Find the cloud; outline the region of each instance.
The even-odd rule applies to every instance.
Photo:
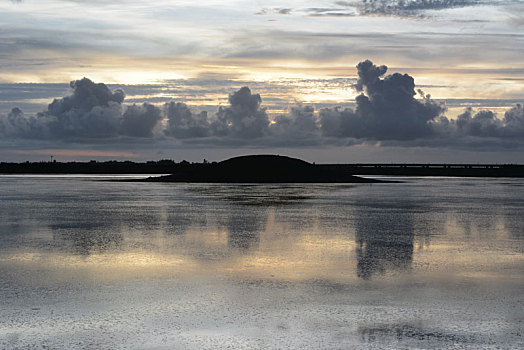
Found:
[[[505,128],[505,136],[511,137],[515,137],[524,138],[524,107],[520,104],[518,104],[506,112],[505,113],[503,121],[503,124]]]
[[[278,12],[280,14],[286,15],[291,13],[292,9],[290,8],[281,8],[283,9],[279,9]]]
[[[524,24],[524,15],[516,14],[512,13],[509,17],[509,22],[513,25],[517,27],[523,26]]]
[[[334,4],[345,7],[357,8],[359,15],[375,15],[398,16],[406,17],[422,15],[422,12],[429,10],[439,10],[479,5],[485,3],[480,0],[362,0],[360,1],[338,1]]]
[[[362,16],[387,16],[410,17],[426,17],[429,10],[440,10],[465,7],[485,4],[488,2],[481,0],[357,0],[355,1],[335,1],[333,7],[320,8],[314,7],[297,10],[296,12],[304,12],[311,17],[351,17],[359,15]]]
[[[123,115],[119,131],[123,135],[134,137],[153,137],[153,129],[162,118],[161,111],[159,108],[151,104],[144,103],[141,105],[134,104],[128,107]]]
[[[52,136],[60,138],[67,137],[76,137],[97,138],[112,137],[118,135],[118,130],[122,115],[122,103],[125,97],[123,90],[116,90],[113,92],[103,83],[96,84],[87,78],[71,82],[70,86],[73,90],[73,94],[60,99],[56,99],[48,106],[48,110],[38,114],[36,118],[54,118],[54,121],[49,124]]]
[[[488,109],[473,110],[470,106],[456,118],[445,117],[446,106],[417,89],[414,78],[407,74],[395,73],[387,75],[388,67],[365,60],[356,65],[358,76],[357,80],[343,80],[340,84],[345,84],[360,93],[355,99],[355,106],[351,108],[338,106],[316,108],[312,105],[298,104],[290,105],[283,113],[276,113],[270,118],[259,94],[244,86],[228,95],[228,105],[219,107],[216,112],[198,111],[182,102],[170,101],[158,107],[149,103],[124,105],[125,93],[120,89],[111,90],[104,84],[97,84],[86,78],[71,83],[71,94],[54,100],[45,111],[31,115],[24,114],[20,108],[14,108],[6,115],[0,116],[0,134],[4,140],[22,139],[26,140],[67,141],[112,144],[129,140],[136,143],[139,137],[149,143],[195,146],[242,146],[259,148],[270,147],[335,146],[359,144],[441,148],[449,147],[468,149],[503,149],[524,147],[524,109],[520,103],[508,110],[501,116]]]
[[[289,15],[294,10],[291,8],[264,8],[254,14],[257,15],[269,15],[273,14],[282,15]]]
[[[482,110],[478,112],[472,117],[472,108],[468,107],[465,112],[459,115],[455,123],[458,132],[464,135],[486,137],[498,137],[502,135],[498,134],[503,127],[502,121],[497,118],[495,113],[489,110]]]
[[[165,104],[164,109],[167,120],[167,124],[164,131],[165,135],[180,139],[196,139],[211,138],[212,142],[227,143],[249,143],[254,139],[277,135],[276,127],[269,132],[270,121],[265,108],[261,107],[262,100],[259,94],[253,94],[248,87],[242,87],[228,97],[229,106],[219,108],[215,114],[209,117],[205,110],[198,113],[192,111],[185,103],[170,102]],[[284,121],[278,131],[285,129]]]
[[[49,124],[53,119],[43,116],[39,118],[33,117],[26,117],[22,111],[15,106],[7,116],[1,116],[0,121],[0,134],[5,138],[25,138],[40,139],[50,137]]]
[[[270,134],[274,136],[289,139],[309,139],[318,136],[319,126],[314,107],[312,106],[304,106],[298,103],[298,105],[290,107],[288,113],[279,115],[274,119],[274,123],[270,124]]]
[[[125,97],[123,90],[117,89],[112,91],[103,83],[97,84],[86,78],[69,83],[73,94],[59,99],[54,99],[45,111],[38,113],[34,116],[27,117],[18,108],[14,108],[8,116],[1,119],[3,136],[33,139],[82,139],[113,138],[121,135],[125,136],[144,137],[152,136],[152,131],[157,122],[161,119],[161,114],[157,107],[149,104],[133,105],[125,109],[122,104]]]
[[[326,136],[339,137],[349,137],[382,140],[394,139],[399,140],[409,140],[429,136],[434,132],[430,122],[445,111],[445,107],[424,94],[419,90],[420,99],[415,99],[416,94],[414,79],[406,74],[396,73],[383,77],[387,71],[387,66],[377,66],[367,59],[357,65],[358,75],[358,80],[354,88],[361,93],[356,99],[356,109],[324,109],[319,112],[322,126],[322,131]]]
[[[179,103],[171,102],[165,104],[165,112],[167,119],[167,126],[164,132],[166,135],[181,139],[192,138],[197,138],[210,136],[210,124],[208,120],[207,112],[203,111],[199,113],[193,113],[185,103]]]
[[[350,13],[338,11],[326,11],[324,12],[315,12],[309,15],[309,17],[354,17],[355,15],[355,13]]]
[[[499,118],[496,113],[490,110],[482,109],[475,113],[471,107],[467,107],[463,113],[458,116],[456,120],[450,120],[444,117],[434,124],[434,128],[438,131],[439,136],[458,139],[469,137],[473,137],[476,139],[499,139],[512,144],[524,142],[524,109],[521,104],[517,105],[506,111],[503,118]]]
[[[83,79],[71,82],[70,85],[73,91],[72,95],[60,99],[56,99],[49,105],[48,110],[50,114],[59,116],[73,110],[87,112],[98,106],[108,106],[112,103],[121,104],[125,97],[125,93],[119,89],[112,92],[105,84],[101,83],[96,84],[87,78],[83,78]]]
[[[269,119],[265,108],[260,107],[262,99],[259,94],[252,94],[248,87],[244,87],[229,96],[230,107],[220,107],[212,124],[213,134],[220,136],[229,136],[237,138],[242,138],[249,139],[263,136],[269,124]]]

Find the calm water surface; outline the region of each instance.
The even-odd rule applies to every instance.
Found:
[[[364,349],[415,348],[491,348],[518,349],[524,347],[524,180],[506,179],[411,178],[397,184],[247,185],[138,183],[101,181],[108,177],[86,176],[5,176],[0,177],[0,349],[73,348],[159,349],[276,348]]]

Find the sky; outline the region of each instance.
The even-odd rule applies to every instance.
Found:
[[[443,0],[267,1],[205,0],[197,1],[77,0],[0,0],[0,161],[48,160],[52,154],[58,161],[125,159],[140,161],[156,159],[219,160],[238,155],[261,153],[295,156],[316,163],[389,162],[524,163],[524,0]]]

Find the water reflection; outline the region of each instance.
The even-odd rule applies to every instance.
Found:
[[[521,215],[513,213],[509,213],[505,218],[504,224],[505,223],[504,227],[510,234],[515,240],[522,240],[524,237],[524,222]],[[521,251],[524,250],[524,247],[522,247]]]
[[[438,344],[444,348],[454,344],[474,344],[479,341],[473,336],[465,334],[447,332],[439,329],[435,329],[427,328],[421,325],[405,324],[380,324],[371,326],[359,326],[357,332],[360,334],[361,340],[367,343],[372,343],[378,341],[387,342],[409,340],[432,342],[434,344]]]
[[[392,186],[270,185],[249,185],[183,184],[179,185],[84,182],[68,186],[53,182],[39,197],[34,195],[38,187],[25,191],[23,186],[17,190],[23,194],[0,199],[0,228],[13,237],[1,236],[6,252],[19,250],[85,257],[128,254],[158,261],[182,261],[204,269],[217,267],[226,270],[259,271],[261,276],[269,276],[279,272],[287,278],[327,278],[331,276],[368,280],[392,272],[411,272],[415,255],[424,250],[435,236],[437,244],[444,237],[457,241],[490,240],[500,236],[521,240],[524,224],[521,214],[521,198],[508,191],[495,203],[503,209],[494,209],[491,203],[458,191],[438,192],[425,186],[411,187],[406,183]],[[522,251],[522,245],[514,244],[511,249]]]
[[[160,203],[156,206],[148,207],[149,203],[131,204],[126,202],[102,201],[93,206],[88,200],[83,202],[76,201],[74,206],[51,211],[52,216],[50,221],[54,223],[48,226],[52,233],[54,242],[53,246],[61,250],[67,250],[72,254],[86,256],[91,254],[134,249],[157,249],[168,252],[186,255],[206,261],[210,258],[225,257],[239,253],[246,254],[257,247],[261,234],[266,228],[268,220],[268,209],[295,203],[306,196],[300,195],[299,189],[287,188],[272,188],[265,192],[263,186],[224,186],[210,185],[206,187],[189,187],[182,192],[182,197],[167,205]],[[210,236],[225,233],[226,245],[217,244]],[[79,206],[84,206],[82,214],[75,209]],[[164,236],[160,242],[151,238]]]
[[[227,202],[228,204],[232,204],[252,206],[269,206],[298,204],[312,198],[312,192],[306,192],[304,186],[286,185],[272,185],[266,184],[262,185],[256,184],[221,185],[213,184],[207,184],[204,186],[196,186],[188,188],[188,192],[204,196],[209,199]],[[306,187],[315,187],[310,185]]]
[[[396,270],[406,270],[410,269],[413,258],[414,230],[414,214],[410,211],[398,211],[393,208],[373,208],[373,206],[362,202],[362,206],[358,213],[355,225],[355,240],[357,244],[356,250],[357,258],[357,276],[364,279],[370,279],[373,275],[385,273],[387,269]]]
[[[14,179],[0,184],[0,298],[2,302],[0,348],[120,348],[215,348],[219,347],[280,348],[517,348],[522,342],[522,288],[524,259],[522,254],[524,187],[501,192],[498,188],[455,185],[447,180],[419,180],[400,184],[346,187],[334,186],[271,186],[264,194],[264,186],[236,188],[214,185],[122,183],[68,180],[39,182]]]
[[[208,225],[205,209],[193,204],[192,206],[183,205],[169,206],[162,210],[162,213],[158,216],[162,223],[160,229],[169,234],[181,235],[185,233],[190,229],[195,227],[203,231]]]
[[[228,215],[227,230],[229,248],[236,249],[246,253],[250,249],[256,247],[260,239],[260,234],[265,227],[268,219],[267,210],[262,210],[254,212],[252,211],[241,210],[239,211],[234,211]]]
[[[124,239],[122,232],[115,228],[112,228],[110,224],[106,225],[96,225],[92,223],[87,224],[60,226],[51,226],[53,234],[54,240],[60,240],[67,243],[70,247],[72,253],[78,255],[87,256],[94,253],[101,253],[119,250]]]

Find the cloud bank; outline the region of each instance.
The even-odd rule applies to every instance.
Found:
[[[72,94],[63,98],[53,100],[45,111],[38,113],[34,116],[25,116],[19,108],[14,108],[7,116],[3,116],[0,120],[0,131],[3,137],[11,137],[31,139],[83,139],[112,138],[120,136],[143,137],[149,137],[153,136],[152,130],[162,117],[159,109],[150,104],[123,106],[123,102],[125,98],[125,93],[119,89],[112,91],[103,83],[96,84],[87,78],[70,82]]]
[[[410,16],[419,14],[423,11],[428,10],[439,10],[480,5],[482,2],[478,0],[363,0],[356,5],[361,15],[381,15]],[[348,2],[340,1],[339,4],[351,4]]]
[[[245,86],[229,95],[227,106],[222,106],[214,113],[195,111],[184,103],[173,101],[158,106],[149,103],[124,105],[125,93],[119,89],[111,90],[103,83],[97,84],[86,78],[71,82],[71,94],[51,102],[47,109],[34,115],[26,115],[18,108],[13,108],[9,114],[0,116],[0,136],[5,140],[54,140],[58,141],[95,142],[99,140],[109,143],[124,139],[172,141],[177,144],[226,145],[240,145],[250,147],[260,147],[320,145],[349,145],[366,143],[411,146],[472,148],[484,143],[494,147],[524,147],[524,108],[519,104],[508,110],[501,116],[490,110],[475,111],[470,107],[456,118],[447,118],[445,105],[436,101],[416,88],[414,78],[407,74],[395,73],[387,75],[387,67],[365,60],[357,65],[358,80],[352,87],[360,94],[355,98],[355,108],[332,107],[316,109],[312,106],[298,104],[290,106],[286,113],[271,116],[262,104],[262,97]]]
[[[255,14],[259,15],[278,14],[289,14],[293,12],[304,12],[311,17],[342,17],[365,16],[386,16],[409,17],[427,17],[427,11],[443,10],[482,5],[499,5],[502,3],[482,0],[355,0],[353,1],[335,1],[331,7],[315,7],[291,9],[277,8],[266,8]]]

